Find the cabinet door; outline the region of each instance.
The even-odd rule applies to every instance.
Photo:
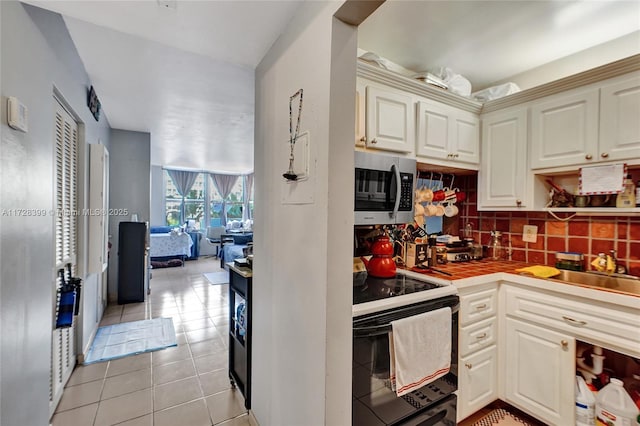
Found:
[[[415,122],[413,108],[413,102],[411,96],[390,89],[386,90],[373,86],[367,86],[366,91],[366,147],[409,153],[414,152],[415,136]]]
[[[505,363],[505,395],[506,401],[549,424],[558,425],[567,425],[574,424],[575,350],[575,338],[525,322],[507,318],[506,322]]]
[[[448,109],[443,105],[435,102],[421,101],[418,104],[418,122],[416,155],[421,156],[445,160],[452,159],[452,150],[450,147],[450,141],[451,137],[450,132],[451,125],[450,124],[451,119]]]
[[[495,344],[468,357],[461,359],[460,364],[458,382],[458,399],[457,420],[458,422],[477,411],[498,398],[497,373],[497,350]]]
[[[454,160],[464,162],[475,164],[479,164],[479,149],[480,145],[479,136],[479,119],[475,114],[464,111],[456,111],[454,118],[452,121],[453,129],[453,142],[452,151],[455,155]]]
[[[531,169],[561,166],[572,164],[586,164],[599,160],[598,145],[598,100],[599,94],[597,89],[555,96],[545,101],[535,104],[531,108]]]
[[[479,121],[476,115],[450,106],[431,101],[419,101],[418,106],[417,139],[416,155],[433,159],[438,159],[453,162],[464,162],[478,165],[479,161]]]
[[[496,114],[489,114],[483,118],[481,167],[478,174],[478,206],[479,210],[503,207],[527,207],[528,201],[526,187],[526,153],[526,109],[510,109]]]
[[[356,116],[355,131],[355,147],[365,147],[366,138],[365,123],[365,85],[358,82],[356,88]]]
[[[600,133],[599,144],[600,151],[597,155],[604,160],[622,160],[640,158],[640,74],[636,74],[632,78],[601,87]]]

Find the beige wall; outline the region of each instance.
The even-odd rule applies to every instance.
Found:
[[[632,56],[640,53],[640,31],[635,32],[611,41],[555,61],[495,83],[497,85],[506,82],[514,82],[523,90],[524,90],[595,68],[599,66]]]
[[[304,2],[286,33],[277,41],[256,70],[255,183],[255,204],[254,273],[252,409],[260,425],[304,425],[349,424],[351,399],[351,315],[352,293],[351,263],[353,163],[356,40],[354,27],[334,21],[333,15],[342,2]],[[300,88],[304,88],[304,102],[300,132],[309,131],[311,175],[308,181],[292,184],[285,183],[282,175],[288,167],[289,97]],[[294,120],[297,115],[294,103]]]

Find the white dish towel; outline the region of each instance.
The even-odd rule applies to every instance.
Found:
[[[390,344],[390,372],[392,387],[398,396],[404,395],[438,379],[449,372],[451,360],[451,349],[452,333],[451,326],[452,318],[451,307],[443,308],[391,322],[392,329],[389,340]]]

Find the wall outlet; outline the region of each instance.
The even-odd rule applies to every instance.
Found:
[[[531,242],[533,243],[537,242],[537,233],[538,227],[534,225],[524,225],[523,230],[523,241],[527,242]]]

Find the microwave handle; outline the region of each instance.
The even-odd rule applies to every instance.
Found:
[[[394,172],[396,179],[396,198],[394,207],[393,211],[389,213],[391,218],[395,218],[398,212],[400,204],[401,196],[401,178],[399,169],[397,165],[393,164],[392,163],[391,168],[392,172]]]

